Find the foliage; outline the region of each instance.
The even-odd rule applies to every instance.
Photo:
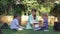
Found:
[[[5,12],[6,11],[7,13],[6,9],[7,11],[8,4],[12,1],[8,0],[0,0],[0,14],[4,14]]]
[[[54,13],[54,16],[58,17],[59,14],[60,16],[60,4],[55,4],[55,6],[53,9],[52,8],[50,13],[53,15]]]
[[[35,8],[36,9],[38,13],[36,14],[41,14],[38,12],[48,12],[49,14],[50,10],[54,7],[54,1],[56,0],[52,1],[54,0],[20,0],[20,5],[19,6],[21,7],[16,6],[16,1],[12,0],[0,0],[0,14],[5,14],[5,12],[10,15],[10,14],[14,15],[13,14],[17,13],[21,15],[22,15],[22,12],[27,13],[28,11],[31,12],[31,9]]]

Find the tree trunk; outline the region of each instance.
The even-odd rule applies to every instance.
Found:
[[[5,14],[4,14],[6,17],[7,13],[5,9]]]

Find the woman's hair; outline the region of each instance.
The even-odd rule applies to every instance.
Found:
[[[13,18],[14,19],[18,17],[20,15],[16,14],[15,14]]]
[[[33,18],[36,19],[36,15],[34,15]]]
[[[32,9],[32,13],[33,11],[36,12],[36,9]],[[36,19],[36,15],[34,15],[33,18]]]
[[[36,9],[32,9],[32,11],[36,12]]]

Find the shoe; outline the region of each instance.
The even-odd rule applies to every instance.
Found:
[[[50,31],[48,30],[43,30],[46,31]]]
[[[22,28],[18,28],[18,30],[25,30]]]

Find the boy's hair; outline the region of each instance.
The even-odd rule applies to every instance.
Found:
[[[20,15],[17,14],[15,14],[13,18],[16,18]]]
[[[32,11],[36,12],[36,9],[32,9]]]

